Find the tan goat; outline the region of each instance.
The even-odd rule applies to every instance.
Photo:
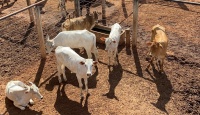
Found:
[[[159,61],[160,70],[158,71],[163,72],[163,68],[164,58],[165,58],[168,44],[168,39],[165,32],[165,28],[161,26],[158,24],[154,26],[153,25],[152,31],[151,42],[147,42],[147,45],[150,46],[150,50],[149,55],[152,56],[149,64],[147,67],[147,70],[152,62],[153,64],[153,60],[156,59],[157,59],[158,63]]]
[[[83,16],[71,19],[68,19],[64,22],[63,22],[61,27],[62,31],[75,30],[81,30],[85,29],[90,30],[91,27],[96,23],[98,19],[98,15],[97,12],[93,12],[93,14],[86,14],[86,16]]]

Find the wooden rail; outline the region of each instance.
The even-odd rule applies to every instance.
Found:
[[[4,16],[0,18],[0,21],[12,16],[24,11],[28,9],[38,5],[44,2],[46,0],[41,0],[43,1],[38,2],[26,7],[19,10],[8,15]]]

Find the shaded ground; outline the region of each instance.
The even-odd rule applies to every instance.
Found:
[[[140,4],[139,10],[138,29],[138,35],[137,50],[133,51],[132,48],[127,48],[123,45],[119,47],[119,65],[111,68],[110,72],[107,66],[107,56],[104,44],[97,44],[99,52],[100,61],[98,65],[98,69],[94,69],[94,74],[89,80],[89,88],[90,96],[85,96],[84,100],[80,100],[79,93],[78,83],[75,75],[66,70],[68,81],[59,85],[57,78],[57,72],[54,53],[48,55],[46,60],[40,60],[40,56],[39,47],[36,29],[29,24],[29,18],[26,11],[4,21],[0,22],[0,91],[0,114],[8,114],[12,115],[17,114],[23,115],[28,114],[32,115],[49,114],[61,114],[65,115],[72,114],[134,114],[145,115],[180,114],[199,114],[200,112],[200,53],[199,49],[200,47],[200,10],[198,6],[157,0],[148,4]],[[145,69],[148,63],[145,59],[148,49],[145,44],[150,39],[151,33],[151,27],[156,24],[164,25],[170,41],[168,51],[168,55],[165,61],[164,74],[159,74],[156,68],[150,68],[148,72]],[[4,93],[6,83],[11,80],[32,81],[36,83],[44,97],[41,101],[36,100],[36,104],[28,108],[24,111],[17,109],[10,100],[6,99]],[[124,4],[118,1],[108,1],[108,6],[106,11],[107,15],[107,24],[111,25],[116,22],[120,22],[124,29],[132,26],[132,2],[125,0]],[[47,1],[44,10],[46,11],[42,16],[44,35],[48,34],[53,38],[60,30],[61,15],[57,8],[57,1]],[[26,6],[25,1],[16,1],[8,7],[4,7],[0,16],[2,16]],[[96,4],[91,10],[101,12],[101,6]],[[73,12],[73,2],[68,2],[68,11]],[[86,55],[81,56],[86,57]]]

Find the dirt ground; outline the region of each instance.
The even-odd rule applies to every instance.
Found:
[[[37,33],[35,28],[30,23],[27,11],[11,17],[0,22],[0,111],[0,115],[42,115],[55,115],[59,114],[66,115],[83,115],[94,114],[107,115],[105,114],[118,115],[124,114],[133,115],[163,115],[167,114],[174,115],[195,115],[200,114],[200,51],[200,6],[166,1],[155,0],[145,4],[139,4],[138,27],[137,50],[123,45],[119,46],[119,65],[111,68],[110,72],[107,66],[108,59],[104,44],[97,44],[99,55],[99,59],[98,68],[94,68],[94,74],[88,81],[90,95],[86,96],[85,92],[84,99],[80,100],[80,91],[75,74],[66,69],[67,81],[60,84],[58,82],[56,64],[54,53],[49,54],[46,59],[41,60]],[[148,49],[146,42],[150,40],[151,34],[151,27],[159,23],[166,28],[166,32],[169,39],[168,55],[165,60],[164,69],[165,73],[161,74],[157,71],[157,68],[150,68],[149,71],[145,70],[147,65],[146,56]],[[6,83],[11,80],[20,80],[24,82],[31,81],[38,85],[41,93],[44,97],[44,100],[35,100],[36,104],[28,107],[23,111],[15,107],[11,101],[6,98],[4,92]],[[120,23],[123,29],[132,28],[132,0],[125,0],[124,5],[118,0],[107,0],[106,21],[108,27],[116,22]],[[53,0],[48,0],[45,5],[44,9],[45,13],[41,14],[43,27],[44,31],[44,35],[49,34],[52,39],[60,30],[60,25],[62,21],[61,16],[57,7],[58,2]],[[10,13],[20,9],[26,6],[25,0],[18,1],[14,3],[11,3],[1,9],[0,17],[4,16]],[[101,18],[101,5],[95,4],[91,10],[99,12]],[[67,6],[68,12],[71,14],[73,10],[73,2],[68,1]],[[87,58],[86,54],[80,54],[82,56]]]

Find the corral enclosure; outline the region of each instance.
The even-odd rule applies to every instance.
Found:
[[[90,96],[86,96],[80,101],[78,83],[75,75],[66,69],[67,81],[60,84],[58,84],[56,63],[54,53],[47,55],[47,58],[42,60],[40,55],[38,37],[35,26],[31,25],[30,22],[28,11],[25,11],[0,22],[0,102],[0,114],[11,115],[19,114],[24,115],[28,114],[32,115],[39,114],[50,115],[61,114],[65,115],[72,114],[114,114],[151,115],[180,114],[193,114],[195,115],[200,113],[200,52],[200,10],[199,5],[195,5],[157,0],[153,0],[145,4],[140,2],[139,6],[138,19],[137,50],[135,51],[124,45],[119,45],[119,65],[115,67],[111,67],[111,71],[107,68],[108,59],[104,44],[97,44],[99,55],[98,69],[94,69],[94,74],[88,81]],[[151,27],[159,23],[166,28],[166,32],[169,39],[168,55],[165,60],[164,69],[165,73],[160,75],[156,69],[145,70],[148,63],[145,59],[146,55],[149,50],[145,43],[151,39]],[[35,82],[44,98],[42,101],[36,100],[36,104],[22,111],[15,107],[12,102],[5,98],[4,92],[6,83],[11,80],[20,80],[24,82],[30,81]],[[132,31],[132,17],[133,5],[132,0],[106,0],[106,25],[110,26],[118,21],[124,29],[130,28]],[[58,0],[47,0],[44,9],[45,12],[41,14],[43,31],[45,35],[49,34],[51,38],[55,37],[61,29],[62,17],[60,12],[57,8]],[[26,0],[22,0],[15,2],[11,1],[8,6],[5,5],[1,10],[0,17],[4,16],[10,13],[23,8],[26,6]],[[91,6],[91,11],[97,11],[100,15],[99,24],[101,24],[101,2],[98,0]],[[74,0],[67,1],[67,10],[70,16],[74,10]],[[87,58],[86,53],[80,55]],[[83,14],[86,13],[84,7]],[[31,0],[32,4],[36,1]]]

